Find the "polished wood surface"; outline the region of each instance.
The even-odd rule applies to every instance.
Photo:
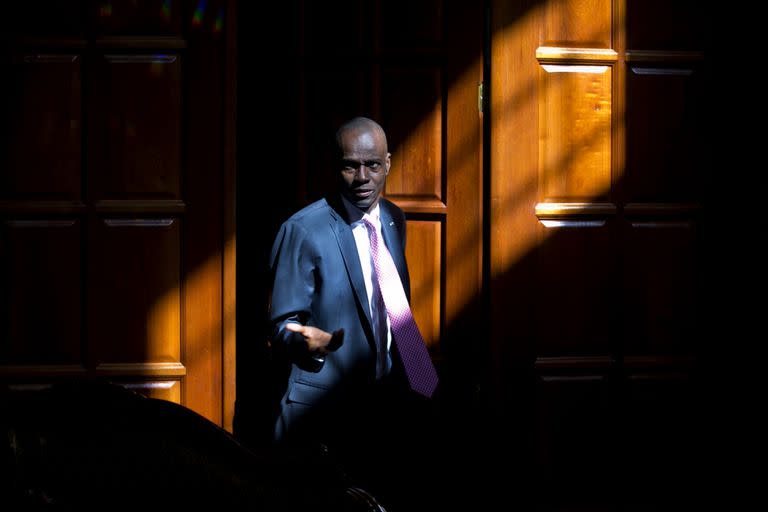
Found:
[[[35,10],[21,2],[11,5],[9,15],[19,23],[4,27],[2,66],[9,74],[3,92],[0,156],[0,216],[3,224],[2,285],[3,322],[0,328],[0,373],[6,387],[24,382],[42,386],[77,376],[122,382],[148,394],[181,403],[219,424],[232,428],[234,393],[234,158],[234,106],[223,99],[234,94],[234,32],[227,11],[235,2],[81,2],[68,3],[42,2]]]
[[[89,229],[89,254],[94,262],[89,272],[88,293],[88,339],[94,341],[88,344],[90,363],[97,365],[105,363],[176,362],[181,361],[180,292],[178,284],[181,276],[180,261],[181,227],[178,219],[164,218],[120,219],[106,218],[94,222]]]
[[[181,82],[182,56],[176,52],[164,54],[110,53],[100,55],[94,64],[92,91],[89,125],[90,174],[89,181],[91,198],[99,200],[152,198],[179,199],[181,192],[181,105],[183,88]]]
[[[6,219],[2,226],[2,246],[6,249],[0,251],[0,263],[3,273],[1,291],[3,343],[0,348],[3,365],[74,365],[81,368],[85,367],[81,344],[84,329],[82,325],[83,299],[82,239],[84,232],[81,222],[75,218],[35,219]]]
[[[443,170],[442,149],[444,144],[442,128],[442,76],[439,68],[425,68],[421,67],[405,68],[388,67],[382,71],[382,112],[389,131],[393,133],[392,152],[392,169],[400,171],[391,173],[387,180],[386,189],[387,196],[408,199],[422,200],[432,198],[444,201],[442,190],[442,174]],[[425,107],[432,105],[426,114],[422,114]],[[414,112],[413,117],[400,112]],[[386,114],[398,112],[398,115]]]
[[[434,221],[409,221],[407,225],[407,237],[406,258],[409,263],[409,273],[416,278],[412,283],[411,292],[411,300],[413,313],[426,344],[434,353],[439,353],[441,333],[441,278],[440,273],[442,266],[442,249],[441,223]]]
[[[702,286],[708,278],[700,273],[703,249],[698,237],[708,166],[702,134],[705,111],[707,29],[706,14],[684,2],[566,1],[520,3],[491,2],[491,239],[490,250],[492,323],[498,390],[509,389],[510,407],[537,418],[529,430],[511,422],[507,429],[523,437],[536,431],[530,460],[536,465],[536,489],[548,491],[541,503],[567,503],[580,496],[614,495],[606,503],[625,503],[631,490],[648,493],[649,503],[666,494],[694,499],[688,486],[698,478],[699,465],[691,455],[698,437],[682,433],[697,430],[697,362],[703,354]],[[621,468],[623,480],[604,468]],[[666,483],[673,472],[678,483]],[[582,474],[601,480],[596,485]]]
[[[541,28],[541,41],[544,46],[552,46],[600,48],[612,48],[614,40],[612,30],[612,10],[615,2],[608,0],[554,0],[543,3],[543,16]]]
[[[611,87],[611,70],[610,66],[577,64],[560,65],[556,64],[544,64],[542,78],[539,110],[542,116],[539,125],[540,133],[541,169],[540,174],[543,200],[569,201],[592,200],[606,200],[609,195],[611,175]]]
[[[44,53],[27,52],[14,54],[5,64],[9,75],[5,100],[7,107],[3,133],[7,138],[7,151],[4,165],[11,169],[24,167],[25,173],[0,173],[0,198],[5,199],[28,200],[32,199],[77,200],[81,197],[82,132],[83,127],[81,89],[83,68],[82,55],[70,53]]]
[[[701,196],[703,179],[701,162],[696,150],[702,143],[703,113],[697,108],[701,101],[704,84],[699,62],[695,55],[689,55],[687,61],[682,54],[669,59],[663,54],[656,54],[654,61],[647,54],[643,60],[629,60],[627,76],[627,139],[626,192],[630,201],[656,203],[662,201],[694,202]]]

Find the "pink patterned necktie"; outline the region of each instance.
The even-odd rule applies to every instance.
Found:
[[[374,263],[375,271],[390,323],[394,340],[396,344],[411,388],[415,391],[427,397],[431,397],[437,387],[438,377],[422,337],[412,315],[404,289],[392,257],[379,233],[367,218],[362,218],[368,231],[371,251]]]

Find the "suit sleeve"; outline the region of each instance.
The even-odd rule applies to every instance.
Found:
[[[284,352],[291,361],[304,370],[316,372],[322,368],[323,359],[312,355],[309,351],[306,342],[301,334],[285,330],[286,323],[294,322],[306,325],[311,322],[311,300],[315,287],[314,276],[316,253],[306,230],[297,223],[289,221],[283,224],[274,242],[270,258],[270,266],[272,273],[272,289],[270,305],[270,321],[272,325],[272,341],[275,348]]]

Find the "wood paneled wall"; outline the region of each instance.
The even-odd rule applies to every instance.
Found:
[[[227,311],[223,302],[234,297],[234,161],[225,152],[234,146],[233,123],[234,63],[230,56],[234,40],[234,2],[111,1],[11,2],[3,29],[1,63],[5,71],[0,102],[0,221],[3,225],[0,252],[0,378],[6,388],[35,388],[75,377],[109,379],[148,394],[180,402],[219,424],[231,427],[234,397],[234,311]]]
[[[701,459],[696,454],[703,330],[700,226],[707,175],[706,148],[702,138],[710,29],[705,12],[689,3],[594,0],[587,2],[565,0],[516,4],[492,1],[491,64],[491,291],[494,352],[500,363],[497,390],[512,410],[537,419],[530,428],[511,422],[507,428],[522,440],[535,439],[529,454],[540,502],[568,510],[578,502],[594,507],[653,506],[668,499],[694,500]]]

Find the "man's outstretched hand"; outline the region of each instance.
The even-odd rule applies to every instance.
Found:
[[[322,356],[335,351],[343,345],[344,329],[334,330],[332,334],[313,326],[307,326],[291,322],[286,324],[285,328],[290,331],[300,333],[304,338],[307,343],[310,353],[316,353]]]

